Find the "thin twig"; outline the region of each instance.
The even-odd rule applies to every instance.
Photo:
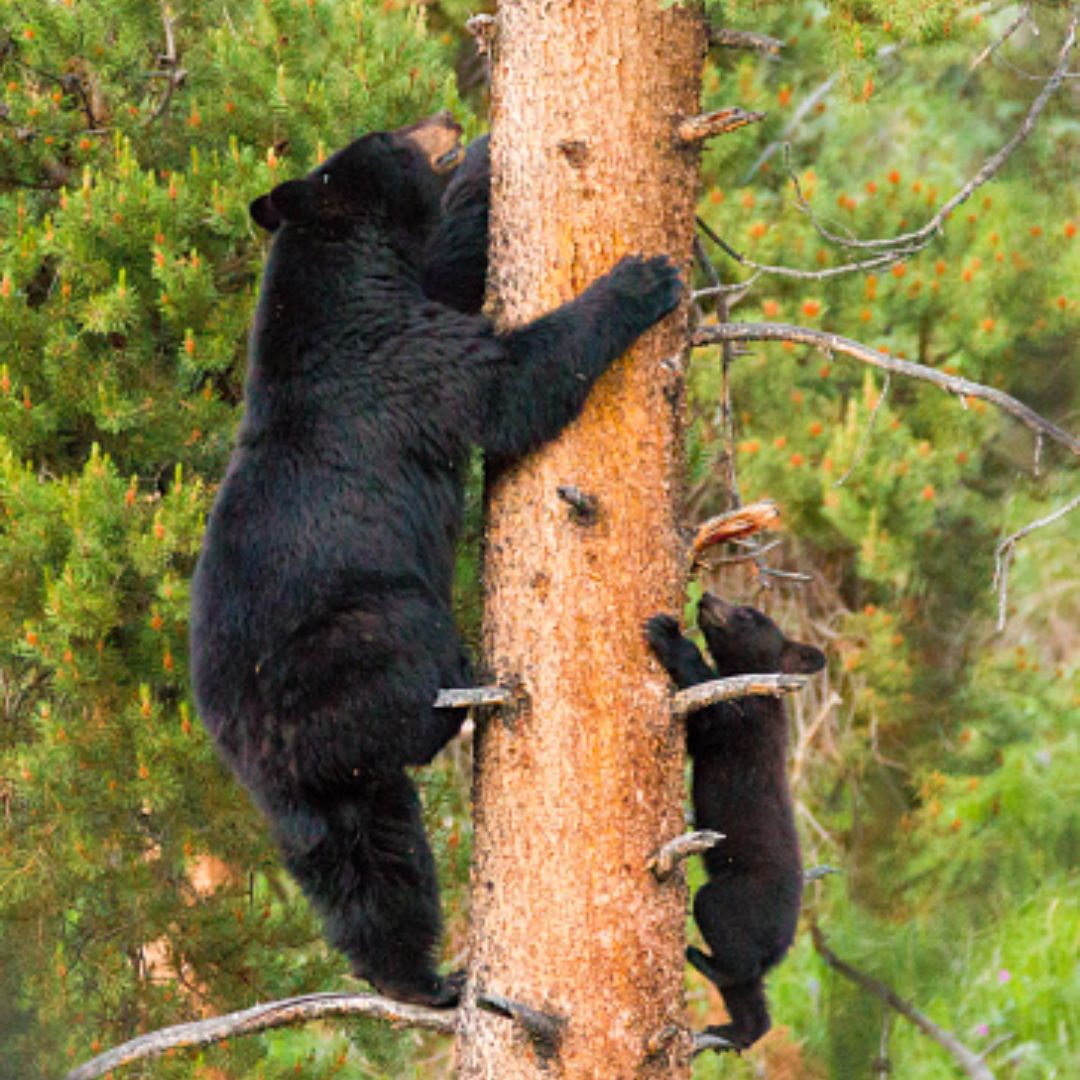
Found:
[[[699,218],[698,224],[702,231],[730,257],[743,266],[761,273],[804,280],[823,280],[848,274],[888,267],[916,253],[919,249],[915,247],[900,248],[842,265],[814,271],[784,266],[758,263],[734,249],[705,222]]]
[[[815,222],[815,227],[822,236],[833,244],[852,249],[893,250],[903,247],[906,255],[913,249],[917,251],[927,246],[935,236],[943,232],[944,222],[951,213],[997,173],[1015,150],[1030,134],[1049,100],[1067,78],[1071,52],[1076,42],[1076,34],[1080,13],[1074,12],[1070,19],[1054,72],[1050,76],[1016,132],[997,152],[987,159],[975,175],[955,194],[920,228],[897,236],[864,240],[842,237],[830,232]],[[809,205],[797,189],[798,205],[814,220]]]
[[[1024,4],[1019,14],[1016,18],[997,39],[988,44],[974,59],[969,67],[969,73],[974,71],[980,65],[995,51],[1001,46],[1028,20],[1033,5],[1029,2]]]
[[[861,438],[860,443],[848,468],[840,478],[832,486],[836,488],[843,486],[858,466],[865,455],[876,419],[886,399],[891,383],[891,373],[886,373],[882,389],[872,410]]]
[[[149,126],[162,117],[169,108],[173,94],[185,81],[188,72],[178,66],[178,56],[173,28],[173,19],[166,4],[162,2],[161,13],[165,37],[165,53],[158,58],[164,70],[160,74],[166,81],[165,89],[161,99],[151,115],[144,121],[144,126]]]
[[[203,1047],[238,1036],[335,1016],[364,1016],[388,1021],[392,1024],[414,1027],[451,1034],[456,1030],[458,1017],[457,1010],[436,1009],[398,1002],[373,994],[343,993],[318,993],[261,1004],[248,1009],[200,1021],[176,1025],[141,1036],[112,1049],[79,1066],[67,1074],[64,1080],[92,1080],[133,1061],[157,1057],[170,1049]]]
[[[769,160],[779,147],[785,144],[804,119],[829,93],[835,84],[838,76],[834,74],[821,83],[798,107],[778,139],[769,144],[752,165],[742,180],[743,185],[748,184],[759,169]]]
[[[1055,522],[1080,506],[1080,493],[1068,502],[1050,514],[1032,522],[1010,535],[1000,542],[995,550],[995,571],[993,584],[998,592],[998,610],[997,631],[1002,631],[1005,627],[1007,608],[1007,585],[1008,573],[1017,543],[1032,532]]]
[[[1035,433],[1040,433],[1063,446],[1074,455],[1080,456],[1080,439],[1047,420],[1022,402],[999,390],[913,362],[899,359],[834,333],[778,323],[729,323],[724,325],[700,326],[693,331],[690,342],[694,346],[720,344],[726,341],[789,341],[843,354],[887,372],[929,382],[957,396],[983,399],[1018,420]]]
[[[780,696],[802,689],[808,681],[808,676],[783,673],[748,674],[707,681],[679,691],[672,697],[672,715],[679,719],[693,712],[717,703],[748,696]]]
[[[876,996],[946,1050],[966,1075],[976,1080],[994,1080],[994,1074],[981,1058],[957,1039],[955,1035],[941,1027],[884,983],[860,971],[838,957],[827,944],[825,937],[818,926],[812,924],[811,931],[814,948],[828,966],[869,993]]]

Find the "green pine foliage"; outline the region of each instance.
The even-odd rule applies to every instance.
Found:
[[[339,982],[345,964],[322,944],[315,919],[278,866],[263,825],[215,756],[190,702],[187,668],[188,585],[204,522],[238,422],[247,332],[266,243],[248,221],[248,201],[366,130],[399,125],[446,106],[465,118],[454,88],[449,33],[431,30],[421,10],[397,2],[300,0],[170,4],[168,34],[158,5],[119,0],[0,3],[0,432],[0,1001],[0,1075],[55,1078],[74,1062],[146,1030]],[[154,1076],[281,1076],[303,1059],[305,1077],[336,1076],[363,1055],[347,1041],[284,1034],[198,1055],[154,1064]],[[427,804],[448,877],[463,880],[468,851],[457,770],[452,762],[433,773]],[[392,1075],[415,1051],[412,1035],[364,1031],[364,1043]]]
[[[994,547],[1003,536],[1069,500],[1077,475],[1068,454],[1047,444],[1036,467],[1032,434],[981,400],[960,401],[931,386],[893,377],[886,396],[883,375],[842,356],[796,346],[754,346],[732,364],[734,451],[743,498],[774,497],[782,506],[791,540],[777,562],[816,575],[801,594],[780,582],[774,604],[794,627],[812,622],[829,635],[830,685],[843,698],[806,752],[798,788],[807,861],[837,864],[845,872],[812,885],[805,905],[839,955],[887,983],[978,1052],[1009,1035],[989,1060],[998,1076],[1071,1076],[1080,1065],[1080,1011],[1072,969],[1077,946],[1078,744],[1073,724],[1080,701],[1073,519],[1023,540],[1011,572],[1008,629],[995,635]],[[792,173],[819,223],[835,234],[866,239],[917,229],[1013,134],[1042,85],[1021,73],[1050,73],[1064,34],[1065,12],[1039,8],[1039,37],[1021,29],[1000,58],[970,66],[1019,11],[953,13],[922,48],[923,28],[905,21],[900,5],[759,7],[753,27],[790,41],[782,61],[718,54],[705,80],[708,106],[736,103],[769,113],[761,126],[719,141],[708,152],[701,215],[732,247],[756,262],[816,271],[839,267],[861,255],[825,241],[798,206]],[[832,331],[897,356],[1004,389],[1073,431],[1077,417],[1080,211],[1072,165],[1080,148],[1065,92],[1046,109],[1034,133],[996,177],[956,210],[929,248],[894,266],[816,280],[762,274],[731,313],[732,320],[786,322]],[[802,1076],[867,1076],[883,1051],[897,1075],[919,1080],[959,1075],[948,1055],[894,1015],[883,1043],[881,1004],[826,969],[806,937],[769,980],[776,1021],[787,1028],[749,1058],[798,1061]],[[715,348],[696,355],[692,378],[691,491],[702,514],[725,506],[721,355]],[[789,149],[750,169],[810,96],[837,72],[828,57],[844,58],[843,75],[789,133]],[[754,1076],[752,1062],[700,1060],[696,1077]],[[691,977],[700,1015],[712,1022],[717,998]],[[709,246],[728,282],[752,275]],[[721,572],[714,584],[752,597],[755,585]],[[821,692],[802,708],[800,732],[825,700]],[[838,24],[862,46],[838,44]]]

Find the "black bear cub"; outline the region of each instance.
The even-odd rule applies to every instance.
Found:
[[[717,704],[690,714],[687,722],[688,750],[692,760],[692,797],[696,828],[720,831],[726,838],[703,856],[709,880],[695,895],[693,916],[712,955],[690,946],[689,961],[720,989],[731,1021],[708,1029],[741,1050],[755,1043],[771,1026],[762,982],[766,971],[779,962],[793,941],[801,901],[802,871],[798,840],[786,774],[787,721],[781,698],[752,696]],[[699,604],[698,621],[716,668],[707,665],[696,645],[681,634],[675,619],[661,614],[648,621],[645,634],[655,655],[680,689],[718,678],[751,673],[815,673],[825,666],[825,655],[815,647],[788,640],[772,620],[752,607],[735,607],[706,592]]]
[[[438,689],[471,685],[470,667],[451,616],[451,583],[469,447],[477,444],[500,459],[522,455],[557,435],[579,412],[594,381],[636,338],[677,305],[682,290],[678,271],[667,258],[627,257],[572,302],[505,334],[478,314],[486,264],[486,144],[478,147],[464,186],[447,187],[461,154],[459,126],[445,113],[395,131],[368,134],[336,153],[306,177],[285,182],[252,203],[252,218],[274,234],[250,339],[244,418],[206,532],[192,587],[191,650],[195,702],[218,747],[270,823],[286,865],[323,917],[328,939],[349,956],[354,972],[395,998],[448,1007],[457,1001],[461,979],[439,976],[433,963],[441,928],[436,876],[409,767],[427,763],[460,730],[463,712],[433,707]]]

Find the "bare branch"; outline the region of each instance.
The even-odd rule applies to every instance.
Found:
[[[838,77],[834,74],[818,86],[798,107],[778,139],[769,144],[752,165],[741,181],[745,186],[756,173],[791,136],[809,113],[826,97],[833,87]]]
[[[1006,28],[1002,35],[985,47],[974,59],[970,65],[969,72],[973,72],[980,65],[995,51],[1009,39],[1028,19],[1033,5],[1029,2],[1024,4],[1016,19]]]
[[[804,882],[808,884],[834,874],[839,874],[843,872],[840,868],[834,867],[830,865],[824,864],[806,869],[804,873]]]
[[[480,991],[475,999],[478,1007],[492,1013],[512,1020],[521,1026],[531,1041],[538,1055],[548,1061],[557,1055],[567,1023],[566,1018],[558,1015],[542,1012],[531,1007],[496,994]]]
[[[841,487],[851,476],[863,458],[868,447],[875,421],[886,399],[891,383],[891,373],[886,373],[883,386],[869,417],[861,439],[854,456],[848,468],[838,480],[834,482],[833,488]]]
[[[899,996],[886,984],[860,971],[839,958],[829,947],[823,934],[818,926],[812,924],[811,931],[814,948],[828,966],[869,993],[876,996],[946,1050],[966,1075],[976,1080],[994,1080],[994,1075],[982,1058],[959,1041],[956,1036],[939,1026],[912,1004]]]
[[[1007,609],[1007,585],[1008,573],[1017,543],[1032,532],[1055,522],[1080,506],[1080,493],[1067,503],[1045,517],[1035,520],[1007,537],[999,543],[995,551],[995,563],[994,586],[998,591],[998,613],[997,628],[999,632],[1004,629]]]
[[[887,267],[903,260],[920,249],[914,247],[899,248],[850,263],[814,271],[776,265],[762,264],[748,258],[733,248],[699,217],[698,225],[728,256],[743,266],[761,273],[804,280],[823,280],[848,274]],[[833,234],[824,234],[828,240]]]
[[[691,543],[691,557],[695,563],[703,552],[721,543],[730,542],[748,537],[762,530],[777,528],[782,517],[779,508],[773,500],[764,500],[741,506],[708,519],[699,526]]]
[[[752,50],[777,54],[784,46],[784,41],[759,33],[723,27],[709,26],[709,46],[736,49]]]
[[[899,359],[833,333],[777,323],[745,324],[741,322],[710,326],[700,326],[692,333],[691,344],[695,346],[717,344],[727,341],[791,341],[846,355],[884,371],[929,382],[948,392],[964,397],[985,400],[1017,419],[1036,434],[1040,434],[1060,444],[1076,456],[1080,456],[1080,439],[1050,422],[1026,405],[1002,391],[916,363]]]
[[[781,696],[802,689],[808,681],[808,676],[782,673],[748,674],[703,682],[677,692],[672,698],[672,715],[679,719],[693,712],[717,703],[748,696]]]
[[[709,850],[725,838],[724,834],[710,830],[702,830],[682,834],[667,842],[649,858],[645,867],[651,871],[657,880],[662,882],[670,878],[679,864],[692,856]]]
[[[513,698],[512,692],[506,688],[495,686],[443,689],[439,691],[434,704],[435,708],[471,708],[479,706],[499,706],[508,704]]]
[[[815,221],[814,226],[822,236],[834,244],[851,249],[892,250],[902,248],[920,250],[928,245],[934,237],[943,231],[944,222],[951,213],[997,173],[1015,150],[1030,134],[1049,100],[1067,78],[1071,51],[1075,45],[1080,13],[1074,12],[1070,19],[1054,72],[1050,76],[1016,132],[996,153],[986,160],[978,171],[959,191],[943,204],[930,220],[919,229],[891,237],[863,240],[842,237],[828,231]],[[798,205],[813,219],[809,206],[798,190],[796,181]]]
[[[717,1052],[732,1051],[736,1049],[735,1045],[723,1037],[708,1032],[694,1033],[693,1050],[693,1056],[712,1050]]]
[[[762,112],[748,112],[737,107],[728,107],[698,115],[683,117],[677,127],[676,131],[679,141],[685,144],[692,144],[732,132],[750,124],[759,122],[765,118],[766,114]]]
[[[570,517],[578,524],[585,526],[591,526],[597,522],[599,515],[599,502],[595,495],[583,492],[577,487],[573,485],[560,485],[557,489],[557,495],[570,506]]]
[[[466,20],[465,29],[473,38],[478,53],[482,56],[489,54],[493,43],[496,31],[496,17],[489,14],[475,14]]]
[[[179,66],[179,60],[173,28],[173,18],[166,4],[162,2],[161,13],[165,37],[165,53],[159,56],[159,63],[163,70],[157,74],[166,79],[165,90],[161,99],[151,115],[144,121],[144,126],[149,126],[164,115],[169,108],[173,94],[186,80],[187,71]]]
[[[457,1029],[457,1010],[436,1009],[398,1002],[374,994],[356,993],[317,993],[258,1005],[248,1009],[205,1020],[177,1025],[141,1036],[110,1050],[79,1066],[67,1074],[64,1080],[94,1080],[125,1064],[159,1056],[170,1049],[203,1047],[234,1037],[334,1016],[363,1016],[387,1021],[394,1025],[402,1025],[451,1034]]]

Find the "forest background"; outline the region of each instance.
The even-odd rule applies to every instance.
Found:
[[[248,201],[356,136],[449,106],[473,136],[484,128],[484,84],[463,21],[481,6],[453,0],[416,7],[393,0],[239,0],[159,6],[133,0],[0,1],[0,1077],[44,1078],[143,1030],[342,983],[346,965],[327,949],[241,790],[219,765],[189,701],[186,652],[188,578],[240,413],[246,333],[267,242],[247,219]],[[796,345],[754,346],[732,364],[733,435],[726,432],[721,351],[696,349],[691,367],[686,524],[730,505],[732,461],[742,499],[775,498],[786,522],[765,574],[717,559],[690,586],[764,604],[789,633],[828,648],[830,671],[791,705],[795,728],[792,774],[807,862],[841,869],[809,886],[805,912],[846,960],[886,982],[986,1059],[1001,1078],[1079,1075],[1080,605],[1075,516],[1025,537],[1011,566],[1006,627],[998,632],[993,550],[1001,538],[1071,499],[1077,483],[1066,456],[980,401],[967,401]],[[788,166],[820,221],[843,235],[888,236],[919,226],[1013,133],[1054,65],[1068,13],[1059,5],[799,3],[711,5],[716,18],[785,40],[781,54],[714,50],[705,72],[704,103],[766,112],[765,121],[715,142],[706,152],[699,215],[731,247],[758,263],[819,273],[851,262],[798,208]],[[740,321],[781,321],[817,327],[1009,391],[1064,427],[1078,428],[1080,249],[1078,81],[1066,81],[1030,138],[918,256],[873,271],[809,277],[750,270],[701,237],[724,281],[749,283],[729,300]],[[884,1058],[907,1080],[958,1076],[948,1054],[824,965],[806,932],[769,984],[777,1031],[745,1059],[698,1058],[695,1077],[876,1076]],[[138,1076],[223,1078],[440,1076],[449,1072],[449,1040],[360,1021],[278,1032],[156,1062]],[[448,960],[463,950],[470,837],[467,739],[422,774],[426,810],[444,884]],[[476,640],[481,602],[476,509],[459,570],[459,616]],[[691,1013],[700,1027],[721,1017],[717,994],[688,970]],[[1029,17],[992,53],[986,52],[1026,9]]]

